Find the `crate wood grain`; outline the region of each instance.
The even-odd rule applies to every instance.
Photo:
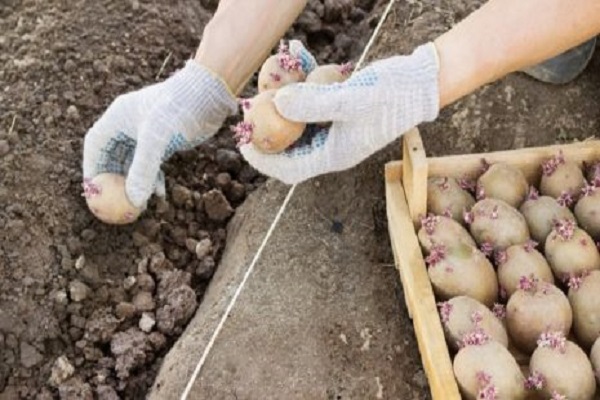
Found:
[[[489,163],[505,162],[522,170],[530,184],[538,186],[541,175],[541,163],[561,151],[566,159],[580,164],[600,160],[600,140],[590,140],[569,144],[476,154],[456,155],[441,157],[427,158],[418,129],[414,129],[403,136],[403,161],[388,162],[385,167],[387,217],[391,243],[396,265],[403,288],[407,310],[412,320],[421,357],[433,400],[460,400],[461,396],[453,373],[451,356],[446,344],[442,325],[438,315],[436,302],[417,235],[421,216],[425,214],[427,209],[427,177],[448,176],[458,178],[476,178],[480,173],[483,158]],[[520,364],[525,366],[528,359],[515,353]]]

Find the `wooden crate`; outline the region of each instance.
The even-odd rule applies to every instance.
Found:
[[[541,163],[562,150],[565,158],[580,164],[600,159],[600,141],[592,140],[571,144],[486,153],[427,158],[419,132],[415,129],[403,136],[403,161],[390,162],[385,167],[387,214],[390,237],[396,264],[403,287],[407,309],[413,324],[423,365],[427,376],[433,400],[460,400],[461,396],[452,369],[452,359],[446,344],[442,325],[440,320],[432,287],[428,276],[425,262],[417,237],[420,216],[426,214],[427,190],[427,180],[428,176],[475,177],[479,174],[482,158],[490,163],[503,162],[511,164],[521,169],[531,184],[538,186],[541,175]],[[522,365],[526,365],[527,359],[518,359]]]

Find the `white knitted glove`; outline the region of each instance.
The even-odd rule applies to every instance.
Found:
[[[287,86],[279,90],[274,100],[280,114],[290,120],[311,123],[333,121],[328,131],[309,124],[302,139],[291,148],[280,154],[264,154],[254,148],[251,143],[239,147],[247,161],[263,174],[276,178],[285,183],[294,184],[325,173],[347,169],[354,166],[422,122],[435,120],[439,113],[438,74],[439,64],[436,50],[433,43],[428,43],[416,49],[411,55],[394,57],[375,62],[354,74],[346,82],[327,85],[300,83]]]
[[[195,61],[189,60],[183,68],[164,81],[117,97],[104,114],[93,126],[85,136],[84,145],[83,172],[84,180],[88,180],[99,174],[108,172],[126,175],[126,193],[131,203],[136,207],[145,208],[147,201],[153,192],[161,196],[165,195],[164,178],[159,166],[176,151],[192,148],[215,134],[221,126],[227,116],[235,114],[238,109],[237,101],[223,82],[210,71]]]

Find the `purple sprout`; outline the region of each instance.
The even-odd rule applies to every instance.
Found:
[[[301,60],[297,57],[293,56],[289,51],[289,47],[282,42],[279,47],[277,58],[280,67],[284,70],[288,72],[296,71],[300,70],[302,65]]]
[[[498,266],[502,265],[507,262],[508,258],[508,254],[506,250],[497,250],[494,254],[494,260],[496,265]]]
[[[478,183],[476,187],[476,191],[475,195],[477,202],[486,198],[485,190],[483,186]]]
[[[495,385],[488,385],[478,391],[477,399],[480,400],[497,400],[498,398],[498,391]]]
[[[339,70],[340,73],[345,76],[349,76],[352,72],[354,68],[352,62],[348,62],[340,65]]]
[[[457,181],[458,185],[464,190],[471,192],[475,192],[476,190],[476,182],[472,179],[468,179],[470,178],[462,177],[464,178],[459,178]]]
[[[564,155],[561,149],[559,153],[548,160],[542,163],[542,172],[544,176],[550,176],[557,170],[559,166],[565,163]]]
[[[569,191],[562,191],[560,196],[557,199],[557,203],[562,206],[565,207],[569,208],[574,204],[575,200],[572,195]]]
[[[524,275],[519,278],[519,282],[518,287],[520,289],[527,292],[533,292],[537,291],[538,285],[538,280],[532,273],[529,277]]]
[[[449,178],[447,177],[443,177],[441,182],[438,183],[438,186],[442,192],[443,191],[448,190],[450,186],[449,185]]]
[[[542,333],[537,341],[538,347],[548,348],[558,350],[563,354],[566,350],[566,339],[562,331],[551,331]]]
[[[527,253],[529,253],[535,250],[535,249],[538,245],[538,242],[535,241],[531,239],[530,239],[524,244],[524,248]]]
[[[576,225],[575,227],[575,222],[570,219],[563,219],[555,221],[554,226],[554,230],[557,235],[564,241],[569,241],[573,236],[575,231]]]
[[[530,186],[529,191],[527,195],[527,200],[535,200],[539,199],[539,192],[534,186]]]
[[[439,312],[441,320],[445,325],[449,322],[450,314],[451,314],[453,309],[453,305],[447,301],[445,302],[441,302],[437,304],[439,309]]]
[[[472,224],[474,221],[474,213],[471,211],[464,211],[463,214],[464,221],[468,224]]]
[[[492,310],[493,313],[497,318],[501,320],[506,318],[506,307],[502,304],[498,303],[494,303]]]
[[[526,378],[525,383],[525,388],[528,390],[541,390],[543,387],[545,383],[545,379],[543,375],[537,371],[534,371],[531,375]]]
[[[566,396],[561,394],[557,391],[556,390],[552,390],[550,400],[568,400]]]
[[[235,125],[229,128],[234,132],[234,139],[236,139],[238,147],[239,146],[249,143],[251,141],[253,130],[253,126],[250,122],[242,121]]]
[[[425,230],[428,235],[430,235],[434,234],[436,226],[438,225],[440,221],[440,217],[433,214],[429,214],[428,216],[421,219],[421,223]]]
[[[475,329],[464,335],[462,339],[459,343],[459,347],[463,348],[467,346],[477,346],[487,344],[491,339],[489,335],[480,327],[476,327]]]
[[[82,195],[86,198],[90,198],[98,196],[102,194],[102,190],[100,186],[97,184],[93,183],[91,179],[87,178],[85,178],[82,185],[84,190],[83,194]]]
[[[592,184],[589,184],[586,180],[586,182],[585,186],[581,189],[581,192],[583,197],[592,195],[595,191],[597,188],[597,186],[595,182],[592,182]]]
[[[490,257],[493,253],[494,249],[494,245],[490,242],[488,241],[484,241],[486,242],[481,243],[480,248],[481,252],[487,256],[485,257]]]
[[[584,271],[584,272],[577,274],[572,274],[566,278],[567,282],[567,286],[571,289],[575,291],[579,290],[579,289],[583,283],[586,277],[590,275],[590,271]]]
[[[446,249],[444,245],[436,244],[435,244],[431,247],[430,254],[426,257],[425,261],[429,267],[433,267],[443,260],[446,256]]]

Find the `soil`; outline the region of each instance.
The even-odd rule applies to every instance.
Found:
[[[249,193],[266,180],[241,159],[228,128],[223,128],[214,138],[194,150],[173,156],[163,167],[167,177],[167,200],[153,199],[143,217],[131,226],[115,227],[101,224],[88,211],[81,193],[81,158],[84,133],[118,95],[160,80],[182,66],[196,48],[203,27],[213,12],[218,1],[180,0],[169,5],[143,0],[60,1],[6,0],[0,8],[0,85],[0,263],[0,399],[92,399],[143,398],[153,381],[162,358],[182,332],[197,307],[222,255],[228,222]],[[369,0],[313,0],[286,36],[302,39],[320,62],[343,62],[357,58],[378,18],[381,1]],[[253,92],[254,81],[244,94]]]

